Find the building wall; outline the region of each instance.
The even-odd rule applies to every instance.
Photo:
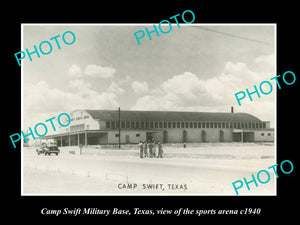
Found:
[[[108,140],[108,134],[107,134],[103,133],[105,134],[100,134],[99,140],[100,142],[100,144],[108,144],[109,143]]]
[[[270,121],[265,121],[266,125],[267,130],[269,127],[270,129]]]
[[[261,141],[269,141],[273,142],[274,140],[274,131],[272,130],[263,130],[261,131],[255,131],[254,134],[254,141],[260,142]]]
[[[220,131],[223,131],[223,140],[221,141],[227,142],[231,142],[232,140],[232,133],[231,129],[190,129],[186,128],[188,129],[166,129],[163,131],[167,131],[167,136],[168,142],[172,143],[185,142],[220,142]],[[202,132],[203,130],[206,134],[206,140],[203,140]],[[184,137],[184,131],[186,131],[185,139]]]
[[[125,141],[129,141],[129,143],[138,143],[141,141],[147,140],[146,139],[146,131],[140,131],[126,130],[122,130],[121,133],[121,143],[123,144],[127,142]],[[119,139],[118,134],[119,136],[118,130],[113,130],[115,131],[109,131],[107,132],[108,136],[108,143],[111,144],[117,144],[119,143]],[[126,135],[128,139],[126,139]]]
[[[167,134],[167,143],[181,143],[184,141],[183,134],[184,130],[187,132],[185,142],[189,143],[196,142],[205,142],[202,138],[202,131],[206,131],[206,142],[216,142],[220,142],[220,131],[223,130],[223,142],[232,142],[232,134],[231,129],[164,129],[164,130],[153,132],[155,131],[137,130],[125,130],[121,129],[121,144],[128,143],[137,143],[147,140],[147,134],[153,137],[154,140],[164,142],[163,134],[165,130]],[[119,140],[118,135],[118,130],[107,131],[107,136],[102,136],[103,140],[101,140],[101,143],[104,144],[107,142],[109,144],[118,144]]]
[[[70,112],[71,122],[70,126],[66,128],[62,128],[62,129],[66,129],[68,130],[64,132],[69,132],[69,131],[73,132],[83,130],[98,130],[101,128],[99,123],[98,121],[93,119],[89,114],[84,111],[73,111],[71,114]]]
[[[185,130],[187,133],[185,142],[189,143],[196,142],[205,142],[202,139],[202,131],[206,131],[206,142],[220,142],[220,130],[222,130],[224,135],[224,142],[232,142],[232,136],[231,129],[164,129],[164,130],[155,132],[143,130],[144,131],[135,130],[137,131],[131,130],[121,130],[121,143],[126,143],[126,135],[130,136],[129,137],[129,143],[138,143],[141,141],[146,141],[147,133],[151,133],[151,135],[155,141],[159,140],[164,142],[163,133],[165,131],[167,132],[167,143],[182,143],[184,140],[183,135],[183,131]],[[108,138],[107,140],[109,144],[118,144],[119,139],[118,136],[118,129],[113,131],[108,131]]]
[[[99,126],[99,129],[106,129],[106,122],[104,121],[97,121]]]

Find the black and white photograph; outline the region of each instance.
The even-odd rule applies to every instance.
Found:
[[[290,2],[232,2],[195,2],[194,7],[190,4],[142,2],[84,2],[37,3],[25,2],[7,4],[2,15],[3,58],[2,87],[2,118],[6,131],[6,147],[2,152],[1,174],[3,201],[3,220],[12,223],[47,224],[130,224],[135,222],[157,224],[216,224],[229,222],[268,223],[288,218],[292,220],[297,219],[298,209],[296,202],[299,196],[298,185],[298,131],[299,124],[298,89],[298,30],[296,25],[298,20],[297,5]]]
[[[277,190],[276,171],[271,167],[277,163],[276,144],[276,97],[278,85],[292,85],[294,74],[288,71],[284,79],[276,77],[277,27],[275,23],[212,23],[206,24],[179,22],[173,22],[137,24],[132,23],[120,24],[105,23],[99,24],[55,24],[25,23],[21,25],[21,50],[16,56],[16,65],[21,64],[22,84],[22,135],[18,141],[16,136],[12,138],[12,149],[14,142],[21,142],[21,196],[46,196],[51,195],[70,196],[116,196],[120,195],[133,196],[207,196],[276,196]],[[186,20],[191,22],[191,18],[187,11]]]

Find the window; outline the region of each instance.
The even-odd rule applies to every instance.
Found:
[[[180,122],[177,122],[177,128],[180,128]]]
[[[126,121],[126,128],[130,128],[130,121]]]
[[[185,128],[184,123],[185,122],[181,122],[181,128]]]
[[[217,128],[217,122],[214,122],[214,128]]]
[[[89,116],[84,116],[83,119],[85,119],[89,118]]]
[[[248,123],[244,123],[244,128],[248,129],[246,128],[248,128]]]
[[[169,122],[168,123],[168,128],[171,128],[171,124],[173,123]]]
[[[264,133],[261,133],[261,136],[264,136]]]
[[[158,128],[158,122],[155,122],[155,128]]]
[[[226,122],[226,128],[229,128],[229,122]]]
[[[115,137],[119,137],[119,134],[115,134]]]
[[[208,128],[213,128],[213,122],[210,122],[210,127]]]
[[[145,127],[146,129],[149,128],[149,122],[147,120],[145,123]]]
[[[267,123],[263,122],[263,128],[266,128],[266,124]]]
[[[197,128],[197,122],[194,122],[194,128]]]
[[[248,124],[249,128],[253,128],[252,127],[251,125],[252,125],[250,121]]]
[[[225,128],[225,122],[222,122],[222,128]]]
[[[218,122],[218,128],[221,128],[221,122]]]
[[[106,123],[106,127],[107,129],[111,128],[111,124],[108,120]]]
[[[189,124],[190,128],[193,128],[193,122],[190,122],[190,126]]]
[[[135,126],[135,122],[133,121],[131,121],[131,128],[137,128]]]
[[[121,121],[121,128],[125,128],[125,122],[123,121]]]
[[[154,122],[152,121],[150,121],[150,128],[154,128]]]
[[[210,123],[208,122],[206,122],[206,128],[210,128],[210,125],[209,127]]]
[[[244,128],[244,123],[239,123],[241,124],[241,128]]]
[[[111,128],[114,129],[116,125],[115,126],[115,121],[112,121],[111,124]]]
[[[136,137],[140,137],[140,134],[138,133],[137,132]]]
[[[172,122],[173,128],[176,128],[176,122]]]
[[[234,123],[230,122],[230,128],[234,128],[233,124]]]
[[[268,136],[271,136],[271,133],[268,133]]]
[[[162,128],[163,127],[163,123],[161,122],[159,122],[159,128]]]
[[[139,122],[141,123],[141,128],[144,128],[144,121]]]
[[[136,121],[136,126],[134,127],[139,129],[140,127],[140,121]]]
[[[200,125],[203,123],[199,122],[198,123],[198,128],[199,128],[203,127]]]
[[[185,122],[185,127],[188,128],[189,128],[189,123],[187,122]]]
[[[167,128],[167,122],[164,122],[164,128]]]
[[[119,121],[116,121],[116,128],[119,128]]]

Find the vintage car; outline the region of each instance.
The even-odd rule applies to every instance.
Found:
[[[38,155],[42,154],[49,155],[53,153],[54,154],[58,155],[60,152],[59,148],[58,148],[56,143],[54,142],[50,142],[48,143],[42,143],[41,145],[36,151]]]

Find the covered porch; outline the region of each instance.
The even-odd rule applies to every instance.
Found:
[[[54,139],[59,147],[68,146],[90,145],[99,145],[108,144],[108,136],[106,131],[97,131],[88,130],[84,131],[81,131],[68,133],[52,135],[48,135],[40,139]]]

